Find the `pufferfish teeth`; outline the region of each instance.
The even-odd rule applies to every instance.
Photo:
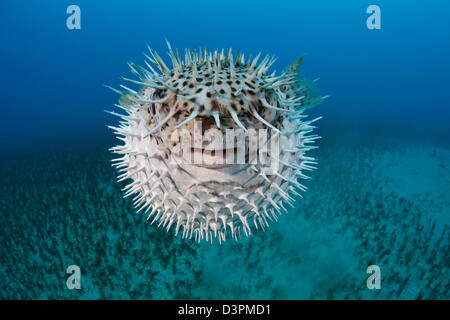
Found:
[[[300,76],[299,69],[304,57],[298,58],[279,75],[267,73],[276,59],[267,54],[262,60],[260,52],[255,58],[246,60],[243,53],[234,57],[231,49],[210,52],[206,49],[197,51],[186,49],[184,58],[167,42],[172,69],[167,65],[157,52],[149,47],[150,54],[146,55],[145,68],[133,63],[128,64],[137,80],[121,78],[133,85],[140,86],[137,90],[121,85],[123,91],[108,87],[121,96],[116,106],[124,113],[108,112],[120,118],[119,125],[109,126],[123,143],[109,150],[121,156],[111,162],[119,171],[118,181],[131,180],[123,189],[125,197],[131,197],[138,212],[146,214],[149,221],[168,231],[174,226],[175,234],[181,233],[183,238],[223,242],[230,236],[236,240],[243,235],[250,236],[255,229],[265,229],[294,203],[307,188],[299,181],[309,179],[305,172],[314,170],[317,163],[314,158],[305,154],[316,147],[311,144],[321,137],[310,133],[316,128],[312,124],[321,117],[306,122],[304,111],[320,103],[325,99],[315,89],[313,83]],[[207,148],[203,141],[196,141],[198,133],[204,139],[209,128],[223,134],[232,129],[239,129],[249,141],[244,147],[217,141]],[[180,130],[184,130],[193,145],[185,155],[181,153]],[[233,151],[230,164],[225,153]],[[196,122],[204,126],[197,129]],[[252,136],[257,130],[260,135]]]

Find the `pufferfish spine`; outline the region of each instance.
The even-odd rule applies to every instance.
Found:
[[[215,50],[186,51],[183,62],[178,51],[174,51],[168,42],[171,69],[163,60],[153,49],[149,48],[150,56],[146,55],[145,68],[130,62],[129,67],[138,80],[122,79],[140,87],[137,91],[122,85],[123,91],[110,88],[122,96],[116,106],[126,113],[108,112],[122,119],[117,127],[109,126],[124,144],[109,149],[122,157],[112,160],[119,172],[118,181],[132,180],[123,190],[126,197],[134,196],[133,203],[138,212],[146,212],[147,219],[168,231],[174,226],[175,234],[182,233],[182,237],[210,241],[217,239],[220,243],[226,240],[228,234],[235,239],[252,234],[252,228],[265,230],[269,223],[287,210],[287,205],[294,207],[294,201],[307,189],[300,181],[310,178],[305,173],[316,168],[317,161],[305,153],[316,147],[311,144],[321,137],[312,133],[316,119],[307,121],[303,111],[319,103],[326,97],[321,97],[313,87],[313,83],[300,77],[298,70],[304,58],[299,58],[278,76],[274,73],[268,74],[269,69],[276,59],[268,55],[258,65],[259,55],[246,61],[243,53],[233,57],[231,49],[226,53]],[[279,163],[278,170],[274,170],[266,164],[260,163],[235,164],[224,166],[209,166],[181,162],[178,142],[171,139],[177,129],[188,128],[192,130],[194,120],[203,122],[204,127],[213,127],[223,132],[227,129],[236,129],[246,132],[250,129],[268,129],[279,135],[280,153],[271,158]],[[206,155],[205,146],[191,151]]]

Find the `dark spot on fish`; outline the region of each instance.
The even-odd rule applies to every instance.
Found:
[[[255,87],[251,84],[247,82],[246,81],[246,85],[252,89],[255,89]]]

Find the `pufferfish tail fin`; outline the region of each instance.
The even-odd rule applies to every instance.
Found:
[[[309,80],[302,76],[300,70],[300,66],[302,65],[305,55],[302,55],[292,62],[282,73],[295,73],[298,81],[294,86],[296,91],[299,96],[305,96],[302,100],[301,109],[308,109],[317,105],[321,103],[326,97],[322,96],[314,84],[315,81]]]

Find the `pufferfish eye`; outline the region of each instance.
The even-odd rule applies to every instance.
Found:
[[[246,60],[243,54],[233,55],[231,51],[185,50],[184,60],[167,42],[171,67],[150,47],[145,67],[132,63],[128,65],[136,79],[122,78],[139,89],[133,89],[121,84],[121,90],[110,88],[121,95],[118,106],[124,113],[110,112],[120,118],[119,125],[110,127],[123,144],[112,147],[110,151],[121,156],[113,161],[113,166],[118,169],[118,182],[131,181],[124,188],[124,197],[130,197],[138,212],[144,213],[149,221],[168,231],[174,229],[175,234],[181,233],[183,238],[212,242],[216,240],[220,243],[230,237],[236,240],[243,235],[249,236],[257,229],[265,230],[280,215],[294,205],[301,192],[307,191],[303,180],[308,179],[307,172],[316,168],[317,161],[306,153],[315,148],[312,144],[320,137],[312,133],[314,129],[313,123],[319,119],[306,120],[305,110],[322,102],[323,98],[315,89],[312,82],[302,77],[298,71],[304,57],[298,58],[279,75],[268,71],[276,59],[268,55],[261,60],[261,55]],[[202,125],[201,135],[206,135],[207,129],[215,128],[220,133],[240,131],[233,138],[244,136],[246,145],[217,143],[213,152],[208,152],[195,133],[195,122]],[[181,155],[177,138],[181,129],[187,132],[188,140],[194,144],[185,150],[188,154]]]

